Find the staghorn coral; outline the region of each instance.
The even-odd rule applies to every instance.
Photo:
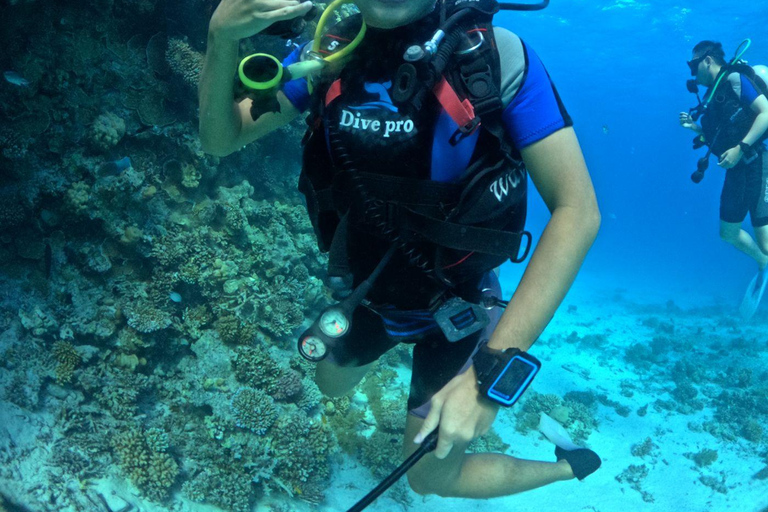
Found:
[[[257,434],[262,435],[268,430],[277,419],[278,413],[272,398],[261,390],[249,388],[241,388],[234,395],[231,402],[231,407],[235,420],[236,426],[248,429]]]

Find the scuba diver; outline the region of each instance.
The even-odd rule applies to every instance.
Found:
[[[492,15],[505,5],[489,0],[355,0],[359,14],[348,16],[322,34],[329,17],[322,14],[314,41],[300,47],[280,63],[264,54],[238,62],[238,41],[258,33],[280,33],[273,26],[311,17],[312,3],[289,0],[222,0],[210,22],[207,52],[200,82],[200,136],[205,151],[222,157],[308,113],[300,184],[321,249],[329,252],[328,284],[340,304],[327,310],[298,341],[301,355],[316,362],[316,382],[324,395],[341,396],[353,389],[379,357],[400,343],[413,344],[413,366],[403,456],[412,455],[427,438],[438,434],[436,448],[407,471],[410,485],[416,493],[479,499],[513,494],[563,480],[584,478],[600,467],[599,457],[590,449],[558,446],[554,463],[525,460],[502,454],[466,454],[469,442],[489,431],[500,407],[514,404],[542,365],[528,350],[553,316],[572,283],[599,230],[600,216],[592,183],[571,120],[538,56],[518,36],[492,25]],[[532,243],[524,229],[528,174],[552,214],[512,299],[503,302],[495,269],[505,261],[524,261]],[[255,94],[233,94],[238,77]],[[347,2],[337,0],[327,11]]]
[[[768,159],[765,155],[765,141],[768,137],[768,91],[764,66],[752,67],[740,59],[751,43],[747,39],[739,48],[731,61],[726,63],[724,51],[720,42],[702,41],[695,46],[688,64],[693,79],[688,82],[689,91],[698,94],[698,85],[708,88],[702,102],[688,113],[682,112],[679,117],[681,126],[695,131],[694,148],[708,146],[707,156],[699,160],[698,170],[690,177],[696,183],[701,182],[711,153],[718,157],[718,165],[727,171],[720,199],[720,232],[722,239],[749,256],[758,263],[758,273],[750,283],[740,308],[741,315],[747,319],[751,318],[757,309],[768,283],[768,171]],[[748,213],[754,230],[755,239],[741,227]],[[701,125],[696,122],[700,117]]]

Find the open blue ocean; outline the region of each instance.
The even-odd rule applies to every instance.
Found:
[[[404,331],[439,333],[433,312],[423,309],[400,316],[384,306],[367,317],[337,317],[332,327],[384,325],[365,343],[392,343],[352,391],[327,397],[316,382],[319,367],[296,349],[302,333],[317,332],[320,314],[338,302],[328,287],[328,254],[320,250],[299,184],[306,124],[302,115],[254,141],[218,156],[201,142],[199,89],[211,45],[208,21],[221,4],[247,13],[296,5],[285,0],[0,0],[0,337],[0,512],[325,512],[349,510],[402,464],[409,393],[424,383],[410,381],[415,367],[422,375],[444,377],[448,349],[463,355],[451,378],[471,353],[442,337],[417,337],[416,351],[430,345],[435,363],[414,352],[414,343],[397,343]],[[768,512],[768,297],[749,319],[739,309],[759,266],[720,238],[720,196],[725,174],[714,155],[701,184],[689,178],[707,149],[692,150],[693,132],[680,127],[679,116],[699,103],[686,88],[692,49],[701,40],[721,41],[728,61],[747,38],[749,65],[768,65],[768,1],[553,0],[544,11],[496,13],[493,24],[515,32],[539,56],[571,117],[594,185],[602,217],[599,234],[569,292],[530,352],[542,363],[534,381],[514,406],[500,409],[489,432],[471,441],[460,478],[472,489],[530,478],[550,485],[488,498],[415,492],[403,476],[364,509],[374,512],[628,512]],[[225,75],[236,75],[236,60],[260,51],[282,60],[310,40],[324,3],[294,36],[254,35],[232,44]],[[556,462],[555,445],[586,447],[601,457],[602,466],[582,481],[545,477],[555,464],[529,465],[528,461]],[[551,215],[531,182],[526,226],[536,245]],[[531,257],[499,267],[501,299],[510,300]],[[328,17],[329,24],[342,23],[357,11],[350,3]],[[233,98],[258,97],[235,79]],[[394,9],[402,0],[364,0]],[[275,90],[257,96],[272,108]],[[310,154],[307,166],[327,158]]]

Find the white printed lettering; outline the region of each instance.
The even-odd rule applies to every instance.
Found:
[[[342,110],[342,118],[339,124],[343,127],[347,127],[352,126],[352,125],[354,121],[354,115],[350,112],[346,110]]]
[[[410,133],[414,131],[415,125],[414,121],[410,119],[400,120],[387,120],[383,121],[376,119],[364,118],[360,112],[352,112],[342,108],[341,117],[339,124],[342,127],[373,132],[377,132],[381,131],[383,122],[384,132],[382,137],[388,138],[394,133]]]

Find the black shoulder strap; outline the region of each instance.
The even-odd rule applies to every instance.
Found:
[[[477,51],[459,57],[456,64],[446,78],[454,89],[471,103],[476,114],[480,119],[484,130],[498,140],[502,150],[506,153],[511,153],[511,148],[502,123],[503,102],[501,96],[501,63],[492,25],[490,21],[479,23],[477,27],[485,40],[483,45]]]

